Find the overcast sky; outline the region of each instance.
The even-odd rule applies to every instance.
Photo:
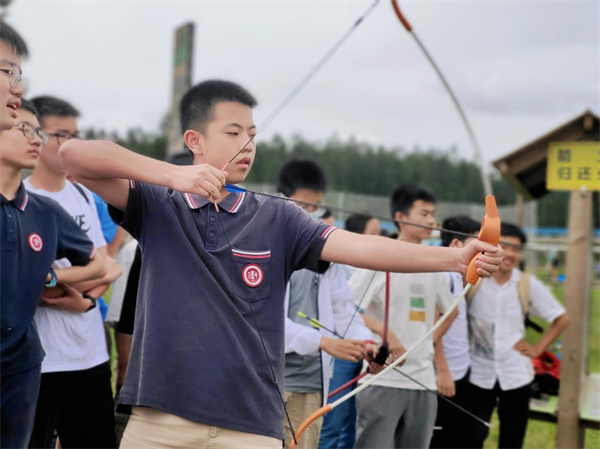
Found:
[[[311,141],[322,141],[335,133],[342,138],[353,136],[379,145],[447,149],[456,144],[462,157],[472,158],[473,150],[459,115],[428,61],[396,18],[389,1],[382,1],[328,64],[262,133],[259,125],[313,65],[367,8],[371,2],[241,2],[145,2],[80,1],[62,2],[14,0],[6,19],[26,38],[32,57],[23,64],[28,86],[27,97],[48,93],[69,99],[83,112],[81,126],[122,131],[137,126],[156,131],[170,104],[173,29],[191,20],[196,24],[193,82],[217,77],[237,81],[247,87],[259,100],[255,115],[262,139],[278,133],[288,137],[298,132]],[[600,112],[600,86],[599,1],[539,1],[438,1],[400,2],[409,21],[442,70],[462,104],[489,163],[588,109]]]

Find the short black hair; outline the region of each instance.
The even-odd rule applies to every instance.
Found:
[[[220,80],[208,80],[190,88],[184,95],[180,102],[180,121],[182,132],[183,133],[189,129],[197,129],[201,132],[204,132],[208,124],[212,120],[213,106],[220,102],[234,102],[243,104],[252,108],[258,105],[256,99],[244,88],[236,83]]]
[[[355,233],[359,234],[363,234],[365,230],[368,223],[373,217],[369,215],[360,213],[354,213],[347,218],[345,222],[345,230]]]
[[[423,187],[415,184],[403,184],[394,191],[391,197],[391,217],[393,218],[398,211],[405,215],[408,215],[410,210],[416,201],[420,200],[431,203],[436,203],[436,198],[430,191]]]
[[[36,108],[32,102],[26,99],[21,98],[21,102],[20,109],[26,110],[34,115],[39,122],[40,120],[39,114]]]
[[[521,241],[521,245],[523,246],[527,243],[527,238],[525,234],[521,228],[515,224],[511,223],[501,222],[501,236],[508,237],[517,237]]]
[[[320,219],[326,219],[334,216],[331,210],[327,208],[325,208],[322,215],[321,215]]]
[[[472,235],[473,237],[477,237],[480,227],[480,223],[467,216],[453,216],[445,219],[442,224],[441,239],[443,246],[448,247],[454,238],[462,242],[466,241],[468,237],[456,234],[447,231],[454,231]]]
[[[5,21],[0,20],[0,41],[4,41],[10,46],[14,53],[22,57],[27,57],[29,53],[27,46],[24,40],[16,31],[16,30],[9,25]]]
[[[305,189],[318,192],[325,192],[327,187],[327,183],[325,174],[321,166],[316,162],[312,160],[292,160],[283,165],[279,172],[277,183],[277,191],[289,197],[295,194],[298,189]]]
[[[44,117],[52,115],[60,117],[79,117],[80,113],[73,105],[66,101],[52,96],[38,96],[31,100],[35,106],[39,113],[40,118],[43,119]]]

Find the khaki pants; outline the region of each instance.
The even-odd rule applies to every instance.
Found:
[[[244,448],[265,449],[281,449],[282,445],[281,440],[263,435],[253,434],[195,422],[167,413],[150,408],[142,407],[133,407],[132,414],[124,433],[120,447],[122,449],[159,448],[189,448],[240,449]]]
[[[287,404],[287,411],[295,431],[298,429],[302,422],[318,409],[322,406],[322,393],[307,393],[285,392],[285,400]],[[296,446],[299,449],[314,449],[318,447],[320,433],[324,417],[320,417],[309,426],[303,433]],[[285,447],[289,448],[293,437],[286,417],[284,421],[286,436]]]

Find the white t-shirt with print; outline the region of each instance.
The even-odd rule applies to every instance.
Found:
[[[470,366],[469,341],[468,333],[467,310],[466,301],[461,300],[458,306],[458,315],[442,338],[444,348],[444,352],[453,380],[457,381],[463,378],[466,374]],[[449,272],[446,275],[450,283],[449,287],[453,295],[456,297],[463,291],[463,278],[459,273]]]
[[[101,314],[98,307],[84,313],[74,313],[47,307],[38,307],[35,316],[35,320],[42,345],[46,355],[42,363],[42,373],[83,370],[91,368],[109,360]],[[58,202],[74,219],[77,223],[86,233],[97,249],[106,245],[100,225],[94,200],[90,192],[83,186],[79,184],[85,195],[86,199],[71,182],[67,181],[64,189],[59,192],[50,192],[43,189],[34,189],[28,178],[24,183],[28,191],[50,198]],[[54,262],[54,268],[65,268],[70,266],[70,262],[66,259],[61,259]]]
[[[415,273],[409,274],[391,273],[390,285],[389,329],[391,329],[406,349],[411,348],[434,324],[434,314],[436,307],[439,312],[444,313],[452,306],[453,298],[444,273]],[[349,281],[354,297],[355,305],[365,310],[365,314],[384,323],[386,284],[386,273],[362,269],[358,269]],[[400,369],[429,388],[436,390],[436,383],[433,364],[434,351],[432,337],[413,352]],[[419,385],[392,370],[379,378],[374,385],[406,389],[422,389]],[[366,381],[372,376],[368,375],[363,379]]]
[[[513,348],[515,344],[525,336],[524,316],[518,294],[519,270],[514,269],[510,279],[501,286],[492,277],[484,278],[468,309],[471,344],[471,365],[470,382],[483,389],[492,389],[497,381],[503,391],[517,389],[533,381],[534,375],[531,359]],[[530,314],[541,318],[550,323],[564,313],[565,309],[554,297],[548,288],[531,275],[530,288]]]

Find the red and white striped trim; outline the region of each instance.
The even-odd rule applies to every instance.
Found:
[[[329,226],[329,227],[325,229],[321,235],[321,238],[326,239],[327,239],[332,232],[338,228],[335,226]]]
[[[96,253],[96,248],[94,247],[92,247],[92,249],[89,255],[89,257],[90,259],[94,257]]]
[[[232,252],[234,256],[252,259],[267,259],[271,257],[271,250],[263,251],[253,251],[241,250],[232,248]]]
[[[232,213],[236,213],[240,208],[246,196],[246,192],[242,192],[238,197],[237,200],[229,212]]]
[[[27,203],[28,203],[28,195],[26,191],[25,193],[22,204],[19,207],[20,210],[23,211],[24,211],[25,208]]]
[[[190,208],[197,209],[198,207],[191,195],[192,194],[186,193],[184,193],[184,197]]]
[[[129,180],[129,182],[130,188],[135,189],[136,187],[136,181],[134,180]]]

